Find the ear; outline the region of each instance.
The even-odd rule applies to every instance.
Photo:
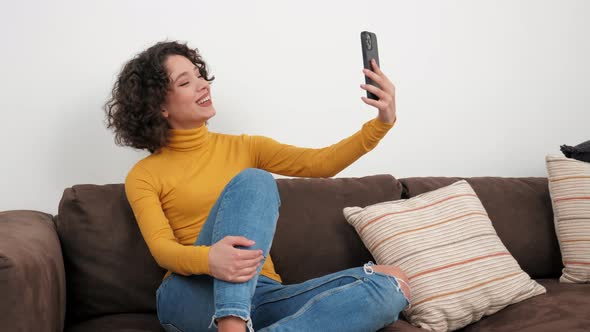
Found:
[[[166,110],[162,109],[162,110],[161,112],[164,118],[168,118],[169,114]]]

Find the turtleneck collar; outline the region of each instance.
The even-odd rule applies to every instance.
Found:
[[[169,142],[166,147],[171,150],[178,151],[190,151],[199,149],[205,146],[209,138],[209,132],[206,124],[204,124],[199,127],[192,129],[170,129],[170,134]]]

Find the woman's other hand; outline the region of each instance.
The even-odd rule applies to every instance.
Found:
[[[374,94],[380,99],[375,101],[364,96],[360,98],[367,104],[378,108],[379,112],[377,118],[384,123],[391,123],[395,122],[396,118],[395,91],[395,86],[383,72],[382,72],[374,59],[371,60],[373,70],[363,69],[364,74],[378,84],[381,88],[376,87],[372,85],[361,84],[361,88]]]
[[[262,250],[251,250],[236,248],[233,246],[239,246],[248,247],[254,245],[255,242],[244,237],[240,236],[227,236],[210,247],[209,255],[209,265],[210,275],[218,279],[229,282],[238,283],[246,282],[255,276],[262,260],[264,259]]]

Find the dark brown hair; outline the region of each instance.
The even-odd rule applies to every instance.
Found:
[[[115,132],[115,144],[122,146],[128,146],[138,149],[146,149],[152,153],[168,143],[170,128],[161,111],[161,107],[164,102],[171,82],[164,64],[169,55],[180,55],[186,57],[199,69],[200,75],[210,82],[214,80],[214,76],[209,77],[206,64],[199,54],[198,49],[191,49],[187,45],[176,41],[159,42],[140,53],[124,65],[114,85],[111,96],[104,106],[107,127]]]

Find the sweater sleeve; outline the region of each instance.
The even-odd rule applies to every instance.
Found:
[[[394,124],[384,123],[375,118],[363,124],[362,128],[350,137],[344,139],[337,143],[327,147],[317,149],[311,148],[304,148],[280,143],[270,138],[262,136],[252,136],[251,152],[254,156],[255,167],[266,170],[270,172],[287,176],[310,177],[332,177],[344,169],[365,154],[373,149]]]
[[[178,242],[169,223],[162,209],[157,188],[157,184],[149,172],[137,164],[127,176],[125,183],[126,194],[143,237],[152,255],[159,266],[168,270],[182,275],[201,274],[209,274],[208,256],[210,247],[204,246],[184,245]]]

